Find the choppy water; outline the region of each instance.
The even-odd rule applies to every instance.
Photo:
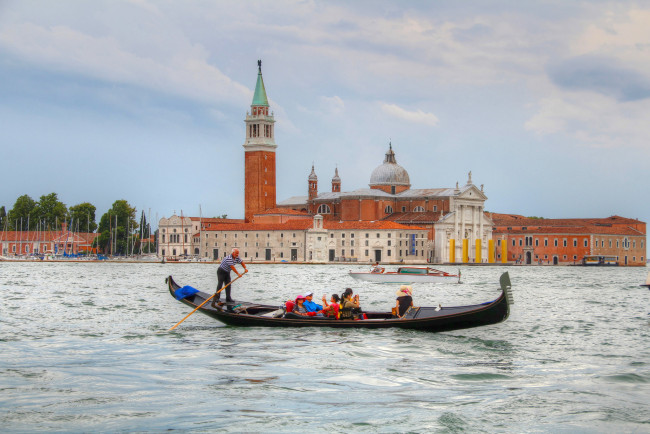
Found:
[[[172,273],[178,283],[213,290],[217,265],[197,264],[41,263],[0,263],[0,430],[5,431],[205,431],[290,432],[306,431],[349,432],[650,432],[650,355],[649,290],[638,286],[646,280],[646,268],[589,269],[573,267],[462,267],[464,284],[414,285],[416,305],[479,303],[496,298],[500,272],[510,271],[516,303],[507,322],[493,326],[438,334],[399,330],[269,329],[224,327],[204,315],[194,314],[173,332],[165,331],[191,311],[169,296],[163,278]],[[395,286],[353,282],[346,274],[350,266],[250,265],[251,272],[235,283],[234,298],[278,303],[309,288],[319,295],[354,286],[366,308],[386,309],[394,303]]]

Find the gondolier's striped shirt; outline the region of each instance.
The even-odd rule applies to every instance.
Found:
[[[219,267],[225,271],[230,272],[231,270],[231,266],[233,266],[236,264],[241,264],[242,262],[241,257],[233,258],[232,254],[227,256],[222,260],[222,261]]]

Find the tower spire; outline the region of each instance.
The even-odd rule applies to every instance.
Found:
[[[268,99],[266,93],[262,75],[261,66],[262,61],[258,59],[258,75],[253,100],[251,106],[259,107],[260,106],[269,107]]]

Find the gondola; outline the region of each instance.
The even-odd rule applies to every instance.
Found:
[[[446,307],[413,307],[400,319],[387,312],[364,312],[363,319],[340,320],[318,317],[307,317],[285,312],[283,307],[246,302],[238,302],[219,305],[213,309],[210,301],[198,309],[202,313],[211,317],[227,325],[236,326],[285,327],[321,327],[375,329],[380,328],[395,328],[410,329],[434,332],[455,330],[496,324],[507,319],[513,301],[509,276],[507,272],[500,277],[501,294],[493,301],[475,305]],[[212,295],[200,291],[186,296],[182,295],[183,289],[191,287],[181,288],[170,275],[166,280],[171,295],[190,307],[196,308]]]

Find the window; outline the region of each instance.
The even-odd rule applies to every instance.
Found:
[[[354,233],[351,233],[350,236],[350,238],[354,238]]]
[[[588,247],[588,242],[586,238],[584,241],[584,247]]]
[[[330,236],[330,238],[334,238],[334,233],[331,233]]]
[[[402,212],[406,212],[406,206],[402,206]]]
[[[349,245],[354,246],[354,240],[351,240],[351,244]]]
[[[574,239],[573,242],[573,246],[576,247],[577,247],[577,239]]]
[[[535,246],[538,247],[539,245],[539,240],[537,239],[535,239]]]
[[[391,251],[389,248],[387,251],[387,256],[391,256]]]
[[[513,247],[516,246],[516,241],[514,238],[512,241],[512,245]]]
[[[342,233],[341,236],[341,238],[345,238],[345,233]]]
[[[393,209],[392,206],[388,205],[387,207],[386,205],[384,212],[387,214],[391,214],[393,213]]]
[[[544,242],[544,246],[547,247],[548,245],[548,239],[545,239]]]
[[[567,247],[567,239],[563,239],[563,247]]]
[[[345,249],[342,249],[341,252],[341,256],[345,257]]]
[[[376,235],[377,238],[380,238],[380,234],[378,232]]]
[[[425,212],[425,210],[422,206],[418,206],[416,207],[415,207],[413,211],[416,212]]]
[[[365,256],[369,256],[369,250],[365,250]]]
[[[391,246],[391,240],[388,240],[388,241],[387,245],[390,246]]]
[[[342,240],[341,243],[342,246],[345,246],[345,240]]]
[[[365,246],[369,246],[369,242],[367,239],[365,242]]]
[[[369,234],[367,232],[365,235],[366,238],[369,238]]]
[[[436,212],[437,210],[437,206],[434,205],[433,207],[433,211]]]
[[[353,256],[354,256],[354,250],[353,248],[350,252],[350,255]]]
[[[320,214],[330,214],[331,212],[330,207],[326,204],[321,204],[318,208],[317,213]]]
[[[558,241],[556,238],[554,241],[554,247],[558,247]]]

